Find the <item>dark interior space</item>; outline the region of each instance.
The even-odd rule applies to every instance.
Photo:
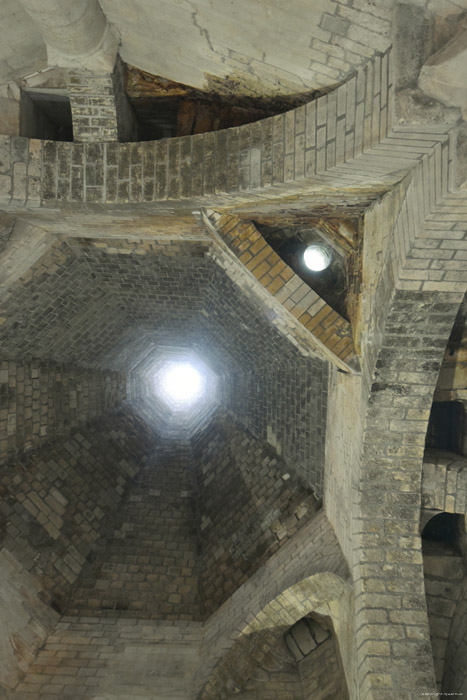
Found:
[[[461,402],[451,401],[435,402],[432,405],[426,439],[426,447],[431,448],[445,450],[459,454],[462,454],[462,449],[465,430],[465,411],[464,406]]]
[[[20,127],[22,136],[60,141],[73,141],[72,116],[69,97],[58,90],[50,91],[36,90],[34,91],[21,91],[21,122]]]
[[[457,514],[442,512],[429,520],[422,532],[422,543],[424,548],[438,545],[442,545],[457,550],[460,528],[460,516]]]
[[[125,92],[137,118],[139,140],[152,140],[210,132],[239,126],[277,115],[306,103],[318,95],[316,91],[287,96],[267,97],[239,94],[235,85],[228,81],[216,81],[211,90],[201,90],[127,66],[125,78]]]

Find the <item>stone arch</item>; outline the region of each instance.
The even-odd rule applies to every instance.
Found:
[[[395,289],[387,317],[370,397],[362,462],[359,541],[361,550],[361,560],[355,572],[358,660],[363,666],[360,682],[362,697],[369,700],[379,696],[381,685],[387,689],[387,698],[391,697],[391,687],[398,687],[401,692],[412,688],[432,690],[435,686],[425,594],[419,522],[421,503],[421,482],[425,440],[431,405],[443,352],[460,302],[460,294],[442,294],[432,291],[407,292]],[[407,675],[402,679],[398,666],[403,658]],[[380,618],[373,612],[377,608],[383,610]],[[365,621],[358,626],[359,618]]]
[[[460,518],[465,518],[464,514],[459,514],[452,511],[447,510],[429,509],[423,509],[421,513],[420,522],[420,535],[423,536],[424,531],[427,526],[432,520],[440,515],[445,514],[454,515],[458,516],[458,522]]]
[[[465,595],[467,580],[464,573],[464,559],[462,552],[461,538],[466,538],[462,533],[462,515],[440,511],[422,511],[422,520],[426,520],[421,534],[425,591],[431,644],[437,685],[439,691],[447,691],[443,681],[448,659],[455,658],[452,648],[450,654],[446,655],[448,644],[452,645],[456,634],[456,608],[462,609],[462,600]],[[464,621],[464,628],[460,630],[461,634],[466,630]],[[455,663],[452,668],[457,668]],[[453,674],[447,673],[447,677]],[[450,633],[453,628],[454,634]]]
[[[235,625],[236,637],[230,641],[230,645],[224,652],[198,696],[198,700],[218,700],[240,690],[251,674],[254,668],[266,655],[271,648],[290,627],[302,618],[313,612],[331,618],[338,644],[349,632],[349,614],[352,607],[352,587],[337,574],[330,572],[320,572],[303,579],[284,590],[266,604],[255,614],[247,615]],[[347,666],[346,675],[351,669]]]

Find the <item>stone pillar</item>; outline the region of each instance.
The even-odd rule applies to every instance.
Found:
[[[20,0],[24,7],[39,28],[46,44],[49,65],[70,69],[67,85],[72,113],[74,141],[129,141],[135,138],[135,122],[133,112],[124,95],[121,63],[117,60],[118,40],[110,28],[97,0]]]
[[[415,700],[424,694],[434,694],[436,688],[425,592],[421,539],[419,534],[422,470],[425,438],[433,396],[446,342],[462,298],[462,293],[397,290],[389,310],[370,399],[359,483],[356,539],[358,560],[354,566],[357,657],[361,700]]]
[[[99,74],[89,71],[70,71],[68,79],[68,90],[72,114],[74,140],[82,142],[123,141],[130,141],[136,138],[134,114],[123,91],[123,72],[121,63],[118,61],[113,73]]]

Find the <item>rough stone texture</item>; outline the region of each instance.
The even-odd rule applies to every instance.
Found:
[[[150,457],[127,491],[113,519],[105,528],[109,535],[101,538],[94,562],[84,568],[66,603],[67,615],[96,616],[105,615],[118,617],[122,609],[134,618],[176,620],[197,620],[201,618],[198,556],[200,543],[198,539],[194,480],[190,460],[190,446],[159,442]]]
[[[303,700],[325,700],[328,698],[335,698],[335,700],[348,700],[348,694],[343,681],[338,659],[336,652],[334,640],[330,638],[299,663],[299,672],[303,690]]]
[[[205,625],[201,658],[195,681],[199,698],[218,700],[243,689],[286,630],[311,612],[331,617],[351,698],[363,700],[411,700],[436,690],[419,529],[425,435],[438,375],[449,336],[466,289],[466,193],[454,190],[456,164],[455,129],[452,123],[393,126],[394,75],[390,54],[377,55],[340,87],[307,106],[272,119],[225,132],[158,143],[83,145],[8,139],[0,157],[1,204],[22,220],[56,230],[60,226],[95,233],[101,220],[109,231],[115,224],[121,237],[133,215],[153,240],[170,217],[186,222],[187,211],[203,206],[233,216],[248,212],[306,211],[322,205],[328,213],[354,205],[363,218],[361,298],[352,329],[361,361],[361,375],[348,376],[332,366],[323,493],[326,508],[299,529],[213,613]],[[301,365],[288,362],[297,353],[312,365],[315,359],[303,336],[294,335],[272,312],[254,279],[249,293],[241,281],[232,282],[240,262],[211,239],[212,258],[203,252],[199,266],[186,262],[190,271],[210,270],[198,281],[203,290],[196,320],[209,333],[199,347],[207,348],[211,339],[228,338],[207,353],[222,378],[248,365],[258,377],[269,368],[287,365],[280,379],[285,382]],[[75,327],[65,330],[70,344],[57,350],[79,356],[78,347],[93,361],[88,339],[96,339],[101,366],[131,368],[144,359],[143,344],[156,332],[154,310],[177,316],[184,281],[172,286],[173,296],[154,304],[117,294],[128,318],[141,313],[144,321],[136,330],[143,343],[131,345],[118,329],[123,316],[92,316],[93,321],[70,315]],[[107,299],[114,299],[113,291],[134,282],[139,243],[128,242],[114,247],[120,264],[114,266],[91,250],[83,274],[100,269],[111,278]],[[44,312],[46,331],[28,298],[11,310],[26,309],[36,321],[34,342],[29,339],[29,353],[40,345],[45,357],[57,351],[53,315],[61,307],[50,305],[51,290]],[[458,688],[463,684],[464,627],[453,627],[452,675]],[[337,7],[319,29],[355,41],[355,29]],[[15,332],[5,341],[12,355],[22,355],[29,338],[8,319],[2,324]],[[80,182],[86,167],[99,162],[100,185]],[[161,265],[145,270],[146,292],[158,283]],[[255,415],[261,402],[252,379],[247,397]],[[244,340],[260,335],[254,353]],[[86,282],[94,292],[100,285],[87,275]],[[221,286],[209,285],[221,268]],[[281,401],[295,395],[281,388]],[[274,427],[270,423],[269,443],[274,444]],[[464,625],[463,601],[457,617]],[[217,288],[229,301],[215,299]],[[384,12],[377,3],[371,16]],[[20,298],[23,281],[13,290]],[[79,697],[85,690],[66,690]],[[98,242],[110,250],[107,237]],[[130,260],[125,274],[124,255]]]
[[[21,0],[20,4],[26,11],[41,33],[48,48],[48,63],[54,65],[54,49],[78,63],[81,57],[92,56],[101,48],[106,32],[106,20],[97,0],[75,0],[63,3],[52,0],[39,1],[33,0]]]
[[[467,399],[467,295],[460,307],[448,341],[439,376],[435,393],[435,400],[439,402],[450,401],[456,401],[465,402]],[[467,445],[464,439],[464,449],[460,449],[464,455],[467,451]],[[462,442],[461,438],[460,447]]]
[[[322,511],[304,527],[290,540],[260,569],[210,618],[204,639],[202,653],[204,661],[198,672],[198,682],[203,689],[199,697],[203,700],[217,699],[226,687],[241,689],[254,671],[255,665],[263,659],[278,640],[297,621],[314,610],[323,615],[331,616],[337,635],[344,637],[350,624],[351,590],[344,581],[347,576],[347,570],[333,532]],[[351,673],[350,667],[345,671]]]
[[[36,360],[23,362],[6,361],[0,362],[0,462],[4,462],[25,451],[29,451],[43,443],[62,438],[78,427],[98,417],[121,404],[126,397],[126,385],[124,376],[117,373],[108,373],[77,369],[54,363]]]
[[[0,217],[0,246],[2,257],[2,264],[0,272],[0,291],[2,295],[20,278],[27,273],[29,269],[48,249],[54,243],[54,237],[48,232],[43,229],[27,224],[4,212]],[[5,323],[5,316],[1,316],[1,323]]]
[[[452,453],[430,449],[426,451],[423,463],[422,492],[422,506],[428,509],[463,514],[467,512],[467,458]]]
[[[2,83],[16,78],[36,70],[46,67],[47,62],[46,49],[39,31],[23,8],[14,0],[7,0],[1,4],[0,13],[0,24],[2,28],[2,37],[0,53],[0,79]]]
[[[314,358],[296,358],[293,364],[282,361],[271,362],[269,367],[256,373],[233,373],[226,382],[226,408],[258,438],[267,442],[281,455],[287,465],[309,485],[314,489],[319,498],[323,494],[323,483],[320,465],[324,462],[325,424],[324,420],[328,377],[326,368]]]
[[[0,133],[4,135],[18,136],[20,133],[20,92],[15,83],[8,83],[0,87]]]
[[[214,7],[203,1],[175,7],[166,0],[158,1],[156,15],[152,2],[137,0],[130,22],[123,5],[105,0],[102,5],[105,14],[122,35],[122,56],[124,60],[156,74],[164,75],[183,83],[203,88],[210,75],[229,78],[239,90],[254,94],[260,92],[269,94],[302,92],[308,88],[335,84],[377,51],[384,51],[390,43],[391,22],[388,4],[376,6],[361,2],[353,3],[319,0],[311,4],[294,0],[288,8],[276,2],[273,12],[259,2],[242,2],[235,8],[225,1]],[[172,31],[181,31],[184,37],[183,62],[177,61],[173,46],[168,39]],[[156,50],[152,50],[154,36],[160,37]],[[265,35],[257,28],[269,26]],[[227,80],[225,90],[233,89]],[[273,45],[269,39],[275,37]]]
[[[248,623],[255,634],[248,634],[251,646],[240,653],[246,675],[242,676],[241,685],[250,678],[257,687],[253,696],[244,696],[257,699],[296,700],[302,695],[291,695],[291,688],[301,689],[297,673],[271,673],[258,679],[255,661],[270,670],[275,649],[285,630],[314,606],[325,614],[329,614],[331,602],[335,614],[338,606],[348,604],[349,589],[336,573],[312,576],[310,580],[297,584],[288,590],[282,588],[302,579],[303,572],[334,571],[345,576],[345,568],[332,532],[321,514],[307,524],[299,535],[272,556],[271,564],[281,576],[271,579],[269,564],[264,565],[202,628],[199,623],[176,621],[170,623],[135,619],[130,613],[126,618],[91,617],[63,617],[30,667],[24,679],[8,697],[12,700],[23,700],[33,695],[41,700],[51,697],[85,697],[98,693],[113,699],[127,696],[131,691],[141,697],[153,697],[154,689],[178,700],[196,696],[207,671],[222,651],[219,635],[225,637],[228,647],[238,636],[237,624],[241,618],[245,623],[253,611],[256,621]],[[214,694],[201,697],[221,697],[216,690]],[[265,603],[272,595],[271,602],[264,609]],[[261,631],[266,620],[268,629]],[[291,547],[296,556],[290,557]]]
[[[30,171],[26,141],[22,145],[21,165],[15,167],[25,173],[20,185],[14,186],[14,162],[0,194],[0,201],[22,200],[31,205],[46,205],[52,202],[127,203],[184,200],[216,207],[228,201],[249,201],[248,192],[280,187],[286,191],[303,190],[304,179],[326,188],[331,184],[325,173],[337,167],[336,184],[343,191],[338,195],[330,189],[326,200],[358,202],[361,195],[355,194],[355,186],[368,184],[367,165],[376,165],[372,185],[368,189],[368,194],[373,197],[398,180],[398,172],[411,164],[397,156],[403,144],[396,138],[394,159],[390,161],[391,168],[379,168],[380,154],[370,155],[369,160],[362,157],[363,151],[390,136],[390,106],[394,90],[388,53],[369,63],[343,86],[303,107],[259,122],[223,131],[139,144],[103,144],[100,158],[96,158],[93,145],[42,143],[43,186],[40,194],[29,185]],[[84,176],[86,167],[91,164],[100,184],[88,183]],[[354,168],[343,166],[344,160],[359,159]]]
[[[135,125],[133,112],[123,92],[123,74],[121,64],[117,63],[112,74],[97,74],[90,71],[69,71],[67,86],[72,113],[73,131],[74,141],[86,143],[92,142],[133,141],[135,136]],[[85,170],[86,183],[92,186],[93,169],[100,168],[99,162],[92,166],[92,151],[90,151],[89,166]]]
[[[467,652],[467,587],[464,580],[463,588],[460,599],[454,611],[446,653],[446,658],[443,681],[443,691],[447,693],[455,693],[462,694],[467,692],[467,677],[465,664],[465,660]]]
[[[36,451],[2,468],[0,482],[3,496],[1,533],[3,548],[12,555],[26,571],[39,576],[43,587],[48,594],[47,602],[53,601],[56,607],[61,605],[71,584],[75,582],[86,559],[95,550],[104,523],[119,507],[129,479],[136,475],[152,448],[153,438],[147,427],[128,410],[122,409],[72,433],[69,437],[41,447]]]
[[[146,373],[159,355],[157,348],[182,344],[193,347],[213,371],[224,376],[217,401],[229,410],[255,435],[279,450],[284,460],[321,494],[324,450],[327,369],[322,359],[304,356],[290,343],[287,334],[279,334],[256,299],[246,297],[210,256],[208,244],[191,242],[179,243],[68,240],[56,242],[23,276],[11,284],[4,297],[8,302],[8,314],[0,330],[0,343],[5,352],[14,356],[52,358],[57,362],[72,362],[98,369],[133,370],[133,400],[140,398],[139,384],[148,380]],[[113,401],[108,397],[103,406],[110,407]],[[10,420],[12,427],[15,420],[13,406]],[[154,412],[151,416],[162,426]]]
[[[315,339],[348,365],[358,367],[350,324],[331,308],[325,301],[294,273],[291,269],[268,244],[251,222],[244,222],[231,216],[221,216],[215,212],[209,212],[209,221],[215,228],[222,239],[251,273],[256,280],[308,330],[312,332]]]
[[[256,440],[244,430],[219,415],[205,433],[194,439],[192,445],[158,440],[151,457],[135,478],[113,518],[107,522],[98,542],[94,561],[84,567],[65,604],[67,615],[118,617],[122,614],[144,619],[195,620],[207,617],[224,603],[271,555],[282,547],[316,512],[318,504],[310,489],[288,473],[286,466],[273,450]]]
[[[254,439],[246,432],[233,427],[229,421],[218,419],[194,441],[193,452],[199,496],[198,507],[200,520],[198,524],[203,556],[201,582],[205,614],[210,615],[275,552],[315,515],[319,505],[311,489],[306,487],[295,475],[288,473],[286,465],[273,449]]]
[[[430,266],[444,268],[443,260],[454,258],[455,242],[465,233],[455,233],[453,223],[448,223],[447,207],[454,204],[455,198],[446,194],[449,177],[449,157],[445,160],[446,166],[430,183],[429,174],[435,164],[435,150],[430,158],[429,151],[415,170],[408,188],[396,193],[396,225],[389,228],[389,238],[372,251],[380,259],[375,269],[381,271],[379,279],[372,277],[373,295],[365,298],[375,304],[378,298],[387,300],[378,305],[379,314],[370,311],[372,322],[362,339],[366,352],[362,388],[363,404],[356,403],[353,414],[360,414],[359,420],[367,423],[363,469],[354,474],[360,505],[348,514],[356,520],[357,540],[362,548],[358,555],[360,562],[356,568],[356,618],[363,623],[357,632],[360,659],[364,661],[361,686],[362,697],[393,698],[395,686],[400,697],[414,698],[422,687],[433,688],[434,683],[423,592],[420,545],[417,539],[421,463],[425,433],[429,414],[424,396],[432,397],[446,341],[464,291],[460,274],[450,283],[445,276],[430,272]],[[383,347],[378,363],[371,408],[366,415],[367,382],[373,375],[377,352]],[[389,579],[389,571],[396,571],[414,579],[406,584],[400,579],[394,583]],[[389,322],[386,315],[395,287],[399,289],[394,296],[395,319]],[[415,626],[407,632],[397,620],[407,622],[412,610],[417,611],[412,622]],[[429,327],[431,337],[422,350],[421,339]],[[413,671],[399,672],[397,657],[403,658],[404,667]],[[404,535],[406,544],[413,552],[398,551]],[[394,444],[390,444],[388,431],[394,430]],[[400,606],[406,606],[408,615],[401,616]],[[395,486],[400,483],[400,497],[395,495]],[[458,261],[451,264],[460,268],[462,264],[457,254]],[[407,519],[411,511],[415,513],[413,521]],[[440,316],[431,318],[430,309]],[[392,469],[395,479],[389,482]],[[360,390],[356,384],[356,399]],[[414,478],[414,488],[408,484]],[[425,642],[414,641],[417,636]],[[461,222],[458,229],[466,229]]]
[[[241,700],[284,700],[303,700],[304,694],[297,664],[293,660],[282,639],[280,639],[270,650],[266,657],[257,668],[243,691],[234,690],[230,697],[237,697]]]
[[[115,105],[115,99],[111,75],[104,76],[81,72],[77,73],[70,73],[67,86],[72,113],[74,142],[97,142],[118,141],[117,115]],[[91,151],[90,164],[86,171],[86,181],[92,187],[92,153]]]
[[[451,655],[445,655],[450,635],[451,624],[456,628],[457,618],[456,608],[462,597],[464,569],[462,557],[445,547],[424,542],[423,551],[423,562],[425,581],[425,588],[432,650],[433,654],[436,678],[439,690],[446,692],[443,680],[445,665],[445,659],[452,659]]]
[[[356,614],[367,621],[357,633],[361,656],[366,651],[365,663],[368,673],[363,684],[365,696],[370,697],[372,684],[384,683],[390,694],[395,685],[408,695],[413,687],[430,689],[433,683],[433,673],[423,581],[422,556],[418,530],[418,516],[420,507],[421,465],[424,439],[429,413],[425,407],[433,392],[444,348],[445,328],[452,324],[460,299],[453,294],[451,316],[447,317],[449,307],[446,302],[441,315],[438,297],[433,293],[399,292],[395,294],[391,314],[386,323],[386,344],[379,357],[371,402],[371,412],[367,418],[367,428],[362,464],[368,475],[361,487],[361,517],[359,538],[362,554],[356,568],[358,572],[356,602]],[[418,330],[403,343],[401,334],[393,333],[403,320],[406,325]],[[412,668],[413,677],[403,680],[398,669],[397,658],[405,658],[404,664]],[[372,622],[372,610],[381,607],[385,609],[381,620]],[[418,379],[424,362],[423,383]],[[380,646],[375,643],[387,640]]]
[[[460,78],[462,74],[460,68],[465,63],[467,48],[467,29],[456,32],[456,36],[438,52],[429,58],[421,70],[419,78],[419,84],[422,90],[427,94],[450,106],[456,106],[461,108],[465,117],[467,113],[467,99],[465,85]]]
[[[30,574],[6,548],[2,547],[0,551],[0,568],[2,575],[0,594],[0,612],[2,623],[2,638],[0,646],[0,688],[5,689],[14,688],[32,663],[39,648],[46,640],[58,620],[58,616],[43,600],[44,591],[40,579]]]
[[[39,653],[23,682],[8,696],[10,700],[48,700],[52,698],[93,698],[104,697],[111,700],[133,697],[148,699],[167,697],[176,700],[194,697],[194,677],[200,660],[199,651],[202,635],[201,625],[175,622],[171,624],[132,619],[118,620],[103,618],[85,618],[63,617]]]

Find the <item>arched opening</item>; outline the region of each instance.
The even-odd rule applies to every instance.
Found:
[[[458,546],[458,542],[462,516],[453,513],[441,512],[430,519],[423,528],[422,535],[422,543],[424,551],[428,548],[432,549],[436,547],[439,551],[455,550]]]
[[[347,700],[349,696],[347,689],[338,647],[333,628],[332,620],[328,617],[315,613],[311,613],[294,624],[284,636],[286,644],[296,661],[303,694],[303,700],[323,700],[330,698],[337,700]]]

